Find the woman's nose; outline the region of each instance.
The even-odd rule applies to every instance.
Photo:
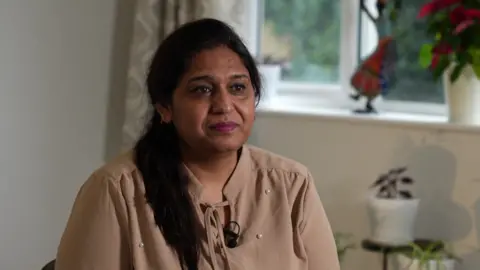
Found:
[[[227,89],[219,89],[221,90],[215,92],[212,97],[212,112],[214,113],[218,113],[222,114],[229,113],[233,110],[233,106],[230,93],[229,93]]]

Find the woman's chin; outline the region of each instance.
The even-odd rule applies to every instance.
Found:
[[[237,140],[239,139],[234,140],[233,138],[229,139],[223,138],[222,139],[218,139],[211,141],[211,147],[217,152],[227,152],[236,151],[242,147],[245,142],[245,140]]]

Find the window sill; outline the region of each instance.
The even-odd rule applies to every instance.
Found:
[[[257,108],[258,115],[265,116],[297,117],[318,118],[329,121],[341,121],[350,122],[353,124],[376,124],[383,125],[404,126],[412,128],[433,129],[437,131],[472,132],[480,132],[480,126],[474,125],[449,123],[446,116],[389,112],[381,112],[374,114],[357,114],[350,110],[346,109],[339,109],[317,106],[294,106],[278,102],[270,105],[262,105]]]

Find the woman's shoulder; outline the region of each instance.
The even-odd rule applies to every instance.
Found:
[[[306,195],[311,188],[315,189],[315,186],[313,178],[309,170],[306,166],[299,162],[268,150],[252,146],[248,146],[253,167],[254,174],[257,182],[263,182],[257,186],[263,187],[268,186],[272,187],[272,191],[277,190],[281,194],[285,194],[288,201],[291,206],[300,198],[301,201],[305,200]]]
[[[308,168],[303,164],[299,162],[268,150],[254,146],[248,145],[248,147],[253,165],[253,169],[259,171],[277,171],[278,173],[289,174],[293,174],[305,178],[309,177],[310,173]]]
[[[101,181],[111,181],[117,184],[121,179],[130,178],[137,173],[137,169],[134,160],[134,155],[133,150],[129,150],[121,153],[106,162],[94,170],[90,178],[97,179]]]
[[[81,198],[86,196],[89,198],[107,196],[105,195],[118,197],[120,193],[124,199],[129,200],[133,199],[134,195],[139,183],[141,182],[139,176],[134,160],[134,156],[133,151],[126,151],[116,156],[94,170],[80,188],[79,193],[77,197]]]

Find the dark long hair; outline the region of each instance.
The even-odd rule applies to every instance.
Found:
[[[155,220],[168,244],[173,248],[179,259],[182,269],[197,270],[198,266],[199,252],[198,253],[200,239],[197,230],[197,222],[195,209],[187,189],[188,180],[181,168],[182,160],[180,152],[178,135],[173,123],[162,123],[160,115],[153,109],[153,114],[146,128],[145,134],[140,138],[135,147],[135,162],[143,177],[146,191],[146,198],[148,203],[153,209]],[[213,19],[203,19],[185,24],[172,33],[161,43],[152,60],[147,78],[147,88],[152,105],[168,106],[172,104],[172,95],[183,75],[187,70],[196,54],[206,49],[211,49],[221,46],[226,46],[238,55],[247,69],[255,92],[256,101],[258,102],[261,94],[261,79],[254,60],[239,36],[226,23]]]

